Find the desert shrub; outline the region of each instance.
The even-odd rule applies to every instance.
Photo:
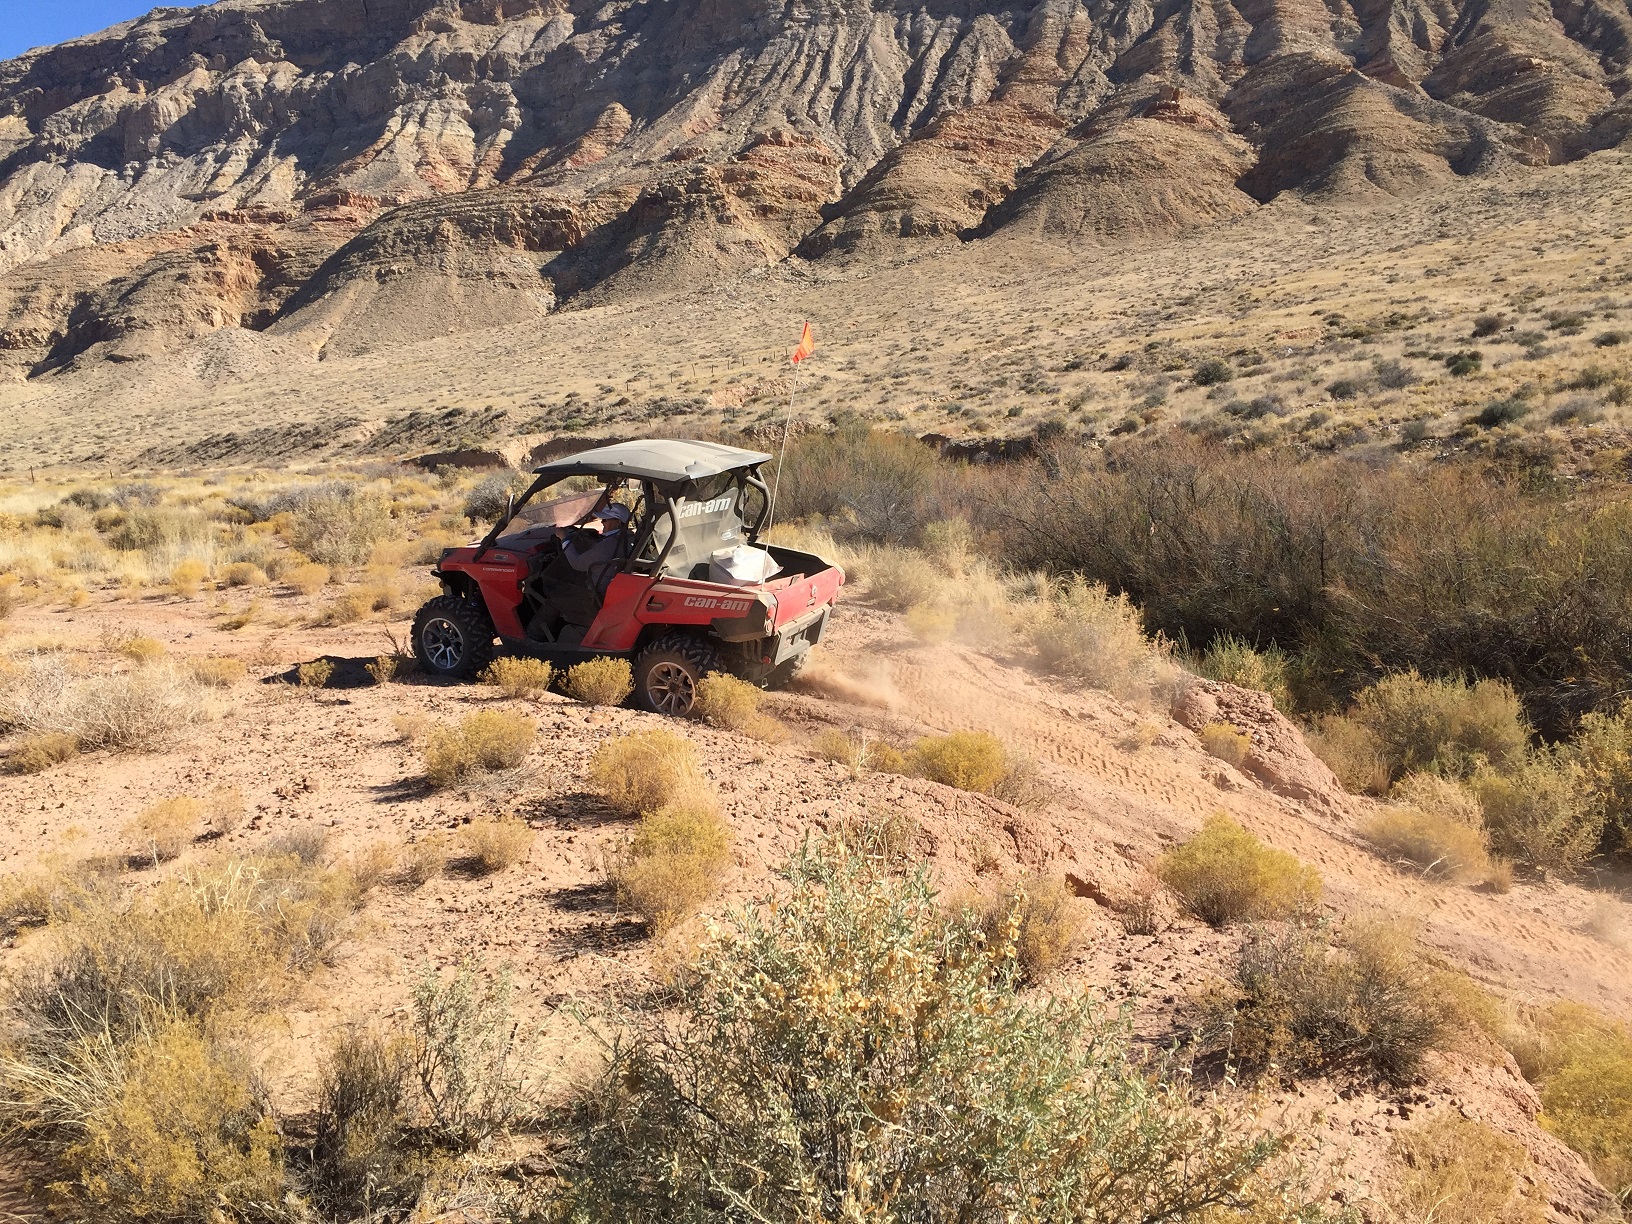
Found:
[[[936,475],[939,464],[933,451],[906,434],[858,426],[844,428],[829,434],[809,434],[792,441],[781,466],[777,513],[778,520],[821,518],[841,533],[887,545],[912,542],[925,525],[947,516],[939,512]]]
[[[103,748],[118,751],[150,751],[169,747],[206,716],[202,689],[190,675],[167,662],[139,666],[125,673],[77,675],[63,657],[41,654],[24,661],[20,667],[0,675],[0,725],[29,734],[53,733],[75,737],[83,750]]]
[[[446,866],[449,854],[446,838],[434,834],[409,842],[404,848],[398,866],[397,877],[411,888],[417,889],[440,874]]]
[[[397,1034],[381,1034],[363,1027],[347,1027],[330,1046],[321,1063],[310,1176],[321,1205],[334,1215],[349,1214],[361,1200],[375,1207],[400,1207],[413,1202],[422,1181],[404,1132],[414,1120],[415,1099],[412,1062],[407,1042]]]
[[[282,575],[282,581],[298,594],[309,596],[316,594],[328,584],[331,574],[328,566],[312,562],[291,566]]]
[[[321,826],[308,824],[299,826],[283,831],[269,841],[267,845],[268,854],[275,857],[288,857],[307,867],[314,866],[323,861],[328,848],[329,836],[327,829]]]
[[[1473,829],[1482,829],[1483,815],[1476,796],[1465,783],[1428,772],[1415,772],[1405,776],[1390,790],[1390,798],[1394,803],[1442,818]]]
[[[1455,775],[1466,774],[1480,758],[1499,766],[1524,753],[1530,734],[1521,706],[1511,687],[1499,680],[1480,680],[1470,685],[1460,679],[1430,680],[1410,671],[1389,676],[1361,692],[1347,716],[1375,735],[1381,755],[1388,765],[1392,781],[1414,770],[1436,767],[1436,771]]]
[[[1357,398],[1362,389],[1360,383],[1352,379],[1339,379],[1329,384],[1326,389],[1329,396],[1335,400],[1351,400]]]
[[[186,664],[188,672],[200,683],[208,687],[225,688],[243,681],[247,676],[247,665],[240,659],[229,657],[210,657],[190,660]]]
[[[693,713],[712,726],[745,733],[761,718],[760,706],[764,693],[759,687],[737,677],[723,672],[714,672],[702,677],[697,686]]]
[[[1212,722],[1204,725],[1198,735],[1202,746],[1208,754],[1229,764],[1238,767],[1243,764],[1251,753],[1252,739],[1250,734],[1227,722]]]
[[[1606,823],[1604,800],[1589,786],[1585,769],[1563,752],[1537,749],[1503,774],[1488,769],[1475,775],[1471,784],[1480,804],[1493,850],[1542,870],[1571,870],[1583,864],[1596,851]]]
[[[91,891],[97,884],[96,864],[82,862],[64,866],[49,861],[22,872],[0,877],[0,934],[11,935],[25,927],[41,925],[72,914],[81,903],[92,900]]]
[[[1600,333],[1594,336],[1592,343],[1597,347],[1616,347],[1632,339],[1632,333],[1612,329]]]
[[[31,774],[43,772],[55,765],[71,760],[80,753],[79,739],[71,733],[44,731],[24,735],[7,757],[5,763],[6,771],[19,774]]]
[[[118,645],[118,651],[125,657],[137,663],[148,663],[160,659],[167,653],[167,649],[163,643],[153,638],[141,635],[132,635],[122,639]]]
[[[333,661],[326,659],[318,659],[299,664],[296,670],[298,684],[305,688],[325,688],[332,677],[336,666]]]
[[[96,1044],[93,1030],[58,1073],[76,1098],[69,1107],[75,1116],[52,1126],[45,1146],[63,1175],[55,1188],[92,1219],[115,1221],[168,1220],[206,1222],[227,1217],[250,1218],[282,1197],[281,1141],[269,1107],[243,1054],[186,1024],[158,1018],[150,1029],[125,1044]]]
[[[1526,401],[1515,397],[1490,401],[1473,419],[1474,423],[1484,428],[1494,428],[1516,422],[1530,413],[1531,407]]]
[[[208,567],[198,559],[188,558],[177,563],[170,571],[170,583],[177,594],[187,598],[193,598],[199,593],[203,583],[208,575]]]
[[[853,736],[837,728],[824,728],[812,742],[812,750],[818,758],[844,765],[851,770],[853,775],[858,775],[865,762],[866,743],[863,738]]]
[[[926,603],[909,608],[904,618],[907,629],[923,643],[932,645],[948,641],[956,632],[958,625],[958,615],[955,610]]]
[[[703,1220],[730,1205],[746,1219],[1159,1219],[1249,1209],[1254,1178],[1279,1151],[1279,1140],[1240,1131],[1221,1111],[1201,1108],[1177,1077],[1134,1058],[1125,1017],[1105,1018],[1087,998],[1020,999],[1012,944],[991,948],[973,923],[943,917],[924,872],[903,880],[825,845],[800,852],[788,866],[789,893],[732,914],[675,986],[671,1018],[633,1014],[583,1109],[563,1181],[563,1215],[584,1221]]]
[[[461,849],[483,874],[499,872],[525,859],[533,840],[533,830],[522,820],[512,815],[474,820],[459,830]]]
[[[175,797],[152,805],[137,816],[128,829],[128,833],[137,843],[142,854],[157,863],[177,858],[194,839],[203,815],[203,808],[198,800],[190,797]]]
[[[397,654],[378,655],[371,663],[365,665],[365,669],[377,685],[386,685],[397,679],[409,666],[408,656]]]
[[[730,830],[709,801],[694,796],[644,814],[632,840],[610,861],[610,874],[619,901],[637,913],[654,932],[660,935],[687,918],[718,892],[731,863]]]
[[[484,683],[497,687],[507,698],[530,698],[540,696],[548,691],[554,677],[554,668],[545,661],[525,657],[506,656],[494,660],[483,672],[481,678]]]
[[[1200,674],[1211,679],[1270,694],[1281,709],[1289,709],[1291,704],[1287,678],[1289,663],[1284,651],[1273,644],[1261,650],[1239,637],[1227,633],[1214,641],[1195,664]]]
[[[1391,778],[1391,772],[1381,740],[1368,728],[1352,719],[1337,715],[1327,715],[1320,718],[1312,729],[1305,733],[1306,744],[1331,770],[1345,790],[1351,793],[1380,795],[1387,792]]]
[[[388,505],[382,498],[344,485],[332,485],[314,491],[289,512],[289,540],[296,549],[320,564],[349,566],[362,564],[367,560],[374,545],[392,533],[393,525]]]
[[[496,521],[505,511],[510,498],[521,494],[530,484],[532,479],[528,474],[512,470],[487,475],[473,487],[467,495],[461,511],[466,518],[472,521]]]
[[[222,786],[214,789],[203,798],[202,805],[205,818],[213,831],[223,835],[235,831],[242,822],[245,811],[245,801],[239,788],[232,786]]]
[[[620,706],[633,691],[632,668],[626,659],[603,657],[577,664],[567,670],[563,686],[568,696],[583,703],[599,706]]]
[[[1522,1143],[1474,1120],[1455,1115],[1435,1119],[1397,1132],[1389,1151],[1394,1176],[1383,1197],[1398,1219],[1409,1221],[1433,1221],[1439,1224],[1540,1224],[1548,1218],[1545,1203],[1528,1195],[1527,1186],[1535,1180],[1528,1151]]]
[[[467,964],[445,977],[428,970],[415,985],[408,1038],[410,1062],[435,1131],[444,1142],[472,1150],[531,1108],[531,1101],[517,1063],[526,1042],[512,1013],[513,987],[507,970],[484,981],[474,966]]]
[[[1570,757],[1581,766],[1588,784],[1603,803],[1606,821],[1606,845],[1632,855],[1632,720],[1624,710],[1616,716],[1592,713],[1583,718],[1569,752]]]
[[[1068,675],[1127,700],[1142,703],[1168,696],[1176,682],[1176,669],[1160,643],[1153,643],[1145,637],[1139,612],[1124,595],[1111,596],[1105,587],[1075,576],[1050,586],[1040,599],[1017,610],[1022,634],[1038,664],[1047,671]]]
[[[875,605],[888,611],[905,612],[922,606],[937,607],[945,597],[949,577],[942,567],[923,554],[907,548],[889,547],[878,549],[869,560],[867,583],[867,595]]]
[[[1360,829],[1361,835],[1381,854],[1393,861],[1412,864],[1428,876],[1462,884],[1482,880],[1489,874],[1490,862],[1482,829],[1452,819],[1409,807],[1391,807],[1369,819]]]
[[[1483,354],[1478,350],[1469,349],[1455,352],[1446,356],[1443,361],[1449,373],[1454,377],[1463,377],[1476,373],[1482,368]]]
[[[1061,965],[1080,938],[1084,921],[1079,907],[1062,880],[1052,876],[1029,875],[1018,881],[1015,887],[979,906],[974,915],[990,947],[1001,948],[1012,945],[1019,980],[1033,984]]]
[[[502,710],[485,710],[466,715],[457,726],[444,724],[430,731],[421,750],[428,780],[436,787],[447,787],[477,772],[516,768],[524,761],[536,735],[536,726],[530,719]]]
[[[994,792],[1009,771],[1011,758],[1001,740],[985,732],[959,731],[947,735],[919,738],[909,760],[913,771],[930,780],[959,789],[989,794]]]
[[[1217,358],[1208,358],[1198,363],[1193,370],[1192,377],[1194,385],[1208,387],[1230,381],[1233,376],[1233,370],[1227,361]]]
[[[1311,907],[1318,898],[1321,885],[1319,874],[1290,854],[1266,846],[1251,833],[1220,813],[1209,818],[1199,834],[1163,855],[1154,871],[1190,911],[1215,927],[1246,919],[1280,918]]]
[[[1509,326],[1510,320],[1503,314],[1482,314],[1475,317],[1471,334],[1472,338],[1479,339],[1495,335]]]
[[[627,815],[650,813],[707,789],[691,742],[674,732],[659,728],[605,740],[594,752],[589,763],[589,780],[594,789],[614,808]]]
[[[1415,1075],[1424,1055],[1447,1036],[1449,1016],[1436,971],[1419,955],[1414,940],[1396,927],[1375,923],[1355,923],[1336,941],[1324,924],[1291,924],[1253,928],[1240,948],[1225,995],[1206,1004],[1223,1028],[1226,1048],[1231,1059],[1250,1067],[1280,1066],[1314,1070],[1338,1069],[1371,1074],[1391,1083],[1407,1083]]]
[[[268,585],[269,578],[260,567],[250,562],[245,561],[231,564],[223,571],[223,581],[227,587],[256,587]]]

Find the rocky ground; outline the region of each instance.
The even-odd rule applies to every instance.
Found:
[[[949,893],[1027,870],[1067,881],[1088,934],[1045,989],[1086,988],[1135,1007],[1144,1039],[1160,1045],[1183,1031],[1186,1002],[1222,971],[1238,937],[1165,912],[1154,934],[1127,934],[1116,911],[1144,880],[1151,858],[1220,810],[1319,869],[1332,914],[1380,914],[1412,923],[1429,949],[1503,998],[1530,1003],[1572,997],[1621,1017],[1632,1014],[1632,955],[1588,932],[1590,914],[1632,915],[1622,880],[1520,881],[1508,895],[1432,883],[1379,861],[1354,833],[1372,802],[1346,795],[1262,694],[1204,683],[1178,708],[1179,720],[1048,679],[966,645],[922,646],[894,616],[850,599],[806,679],[768,705],[791,735],[773,744],[689,723],[679,728],[696,744],[734,832],[735,865],[724,904],[762,893],[789,852],[811,833],[890,812],[909,818],[908,852]],[[0,873],[22,870],[49,856],[128,853],[131,815],[166,797],[233,785],[244,795],[247,820],[224,838],[205,837],[165,873],[220,854],[252,852],[295,830],[323,829],[329,854],[340,857],[380,840],[399,845],[498,811],[520,815],[537,833],[529,857],[495,876],[450,869],[417,890],[389,886],[373,894],[337,964],[310,980],[268,1036],[264,1066],[283,1108],[299,1109],[312,1088],[312,1042],[350,1019],[391,1013],[421,969],[475,957],[487,972],[511,965],[533,1015],[548,1016],[570,999],[593,1007],[637,983],[663,954],[612,898],[603,858],[627,830],[585,787],[586,758],[607,737],[654,724],[657,715],[584,707],[554,695],[512,704],[482,686],[368,682],[360,666],[390,646],[379,624],[299,630],[302,596],[285,595],[259,624],[228,632],[200,601],[158,595],[110,606],[98,596],[74,609],[28,606],[12,622],[13,641],[65,648],[95,668],[119,667],[106,626],[159,639],[177,659],[228,654],[250,662],[250,678],[224,691],[211,718],[180,749],[156,755],[88,755],[36,776],[0,778],[7,817],[0,825]],[[1536,1095],[1504,1053],[1477,1043],[1431,1059],[1423,1079],[1404,1090],[1380,1092],[1340,1081],[1264,1082],[1250,1104],[1295,1132],[1319,1184],[1347,1202],[1370,1203],[1397,1128],[1454,1110],[1522,1139],[1533,1154],[1556,1218],[1592,1219],[1606,1202],[1579,1159],[1535,1125]],[[916,779],[850,770],[814,757],[807,744],[828,726],[908,744],[918,734],[968,728],[992,731],[1037,760],[1048,799],[1030,810]],[[523,768],[463,789],[432,791],[396,720],[414,714],[442,720],[497,703],[524,708],[542,732]],[[1204,753],[1191,729],[1222,715],[1253,733],[1256,748],[1239,770]],[[569,1026],[556,1028],[557,1083],[569,1083],[588,1051]],[[294,687],[291,668],[321,656],[339,663],[329,689]],[[2,957],[7,972],[20,972],[48,934],[25,932]]]

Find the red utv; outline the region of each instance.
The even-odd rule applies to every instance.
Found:
[[[840,568],[816,556],[757,541],[769,511],[769,493],[758,472],[771,455],[706,442],[655,440],[605,445],[535,468],[536,479],[478,544],[447,550],[434,570],[444,592],[420,608],[413,623],[412,650],[429,674],[473,679],[501,649],[567,666],[604,655],[632,660],[635,699],[648,709],[677,716],[690,712],[698,679],[719,670],[770,688],[791,680],[823,633],[845,575]],[[595,527],[615,504],[627,508],[628,526],[603,548]],[[597,551],[613,555],[584,570],[581,563]],[[534,501],[551,489],[559,493],[553,500]]]

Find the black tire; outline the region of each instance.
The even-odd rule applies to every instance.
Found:
[[[764,687],[768,690],[776,690],[785,687],[802,671],[808,662],[812,652],[808,649],[794,658],[774,667],[766,677]]]
[[[640,708],[676,717],[689,716],[695,703],[696,683],[707,674],[724,670],[718,650],[706,639],[686,634],[670,633],[654,641],[637,656],[633,670],[634,694]]]
[[[472,680],[491,663],[494,657],[495,630],[485,608],[469,600],[445,594],[427,601],[416,613],[412,631],[412,650],[421,667],[430,675],[465,681]]]

